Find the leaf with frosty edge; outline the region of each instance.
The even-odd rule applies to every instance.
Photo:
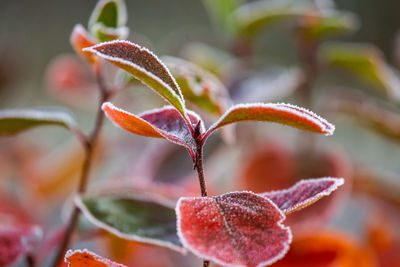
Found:
[[[178,109],[181,114],[185,116],[185,106],[183,97],[179,87],[171,74],[165,65],[150,51],[133,43],[126,41],[112,41],[110,42],[102,43],[89,48],[85,48],[84,50],[95,54],[132,74],[136,78],[159,94],[171,104]]]
[[[74,26],[74,27],[70,37],[70,42],[76,53],[88,61],[93,64],[97,64],[98,60],[97,56],[91,53],[82,51],[83,48],[90,47],[96,44],[96,42],[92,40],[87,32],[81,24],[78,24]]]
[[[181,241],[186,248],[201,258],[213,261],[224,266],[240,266],[259,267],[271,264],[283,257],[287,251],[292,238],[290,229],[281,224],[286,216],[268,199],[249,192],[233,192],[222,195],[210,197],[180,198],[176,207],[178,234]]]
[[[333,134],[335,127],[324,119],[306,109],[298,107],[294,105],[281,103],[273,104],[254,103],[250,104],[238,104],[233,106],[216,122],[207,130],[203,137],[204,142],[207,139],[209,135],[217,129],[225,125],[242,121],[265,121],[278,123],[313,132],[329,135]]]
[[[92,28],[96,23],[100,23],[107,27],[114,28],[125,26],[127,21],[127,12],[124,0],[100,0],[95,7],[90,17],[89,22],[89,29],[92,30]]]
[[[176,224],[176,217],[174,209],[174,204],[158,195],[142,194],[118,194],[112,193],[105,193],[89,196],[76,196],[75,203],[80,209],[88,220],[95,225],[123,239],[159,246],[166,247],[179,252],[184,253],[185,251],[177,235]]]
[[[124,39],[128,38],[129,34],[129,28],[127,27],[123,27],[115,28],[107,27],[100,23],[96,23],[92,28],[92,30],[94,34],[100,42],[106,42],[115,40],[120,39]]]
[[[329,195],[344,183],[344,179],[340,178],[335,178],[325,177],[327,178],[322,178],[301,180],[293,186],[287,189],[273,191],[257,194],[261,196],[269,199],[276,204],[279,209],[286,214],[297,211],[310,205],[317,201],[321,198]]]
[[[180,88],[185,99],[195,104],[207,112],[214,114],[222,115],[227,108],[229,102],[229,95],[225,87],[216,76],[197,65],[188,61],[178,58],[169,56],[165,56],[161,58],[175,78]]]
[[[56,125],[64,127],[75,132],[76,128],[76,124],[72,116],[66,111],[58,109],[9,109],[7,110],[0,110],[0,135],[12,135],[31,128],[33,127],[49,125]]]
[[[68,267],[126,267],[125,265],[114,262],[102,257],[95,254],[85,249],[81,250],[68,250],[66,253],[64,260],[68,265]]]
[[[271,0],[267,1],[263,0],[248,3],[243,5],[233,12],[232,16],[238,26],[239,33],[245,36],[252,37],[263,28],[268,28],[273,24],[278,22],[294,20],[302,16],[305,12],[311,8],[310,4],[304,1],[282,0]]]
[[[0,225],[0,266],[5,267],[9,266],[13,266],[23,257],[28,253],[32,252],[35,241],[37,241],[41,238],[42,234],[40,227],[33,225],[20,225],[16,224],[10,225],[5,225],[3,221]]]
[[[117,126],[130,132],[143,136],[159,138],[164,138],[172,142],[185,147],[193,160],[195,157],[196,143],[192,136],[191,132],[183,118],[175,108],[171,106],[166,106],[160,109],[154,109],[138,115],[133,114],[116,107],[112,104],[108,102],[103,104],[102,109],[110,120]],[[205,129],[203,123],[198,115],[192,111],[187,110],[187,114],[194,126],[200,123],[200,133],[204,133]]]

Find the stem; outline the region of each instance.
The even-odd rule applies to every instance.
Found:
[[[85,147],[85,157],[83,165],[78,189],[77,193],[82,194],[86,192],[87,185],[89,181],[89,175],[93,158],[94,149],[98,140],[99,135],[101,131],[102,126],[104,122],[105,115],[101,108],[103,103],[107,101],[111,96],[110,92],[106,88],[101,76],[101,72],[96,72],[96,76],[99,87],[101,95],[97,112],[95,125],[91,135],[87,138]],[[58,266],[72,238],[72,235],[79,219],[80,211],[78,207],[75,205],[72,214],[67,224],[67,227],[62,241],[58,251],[57,252],[54,260],[51,266],[56,267]]]
[[[208,195],[204,176],[203,159],[203,149],[202,151],[203,146],[203,142],[201,138],[199,138],[199,123],[196,127],[195,131],[196,135],[195,134],[196,146],[196,161],[194,166],[197,171],[200,187],[201,191],[201,195],[202,197],[206,197]],[[204,259],[203,263],[203,267],[207,267],[210,265],[210,261]]]
[[[29,267],[35,267],[36,263],[35,265],[35,259],[32,254],[28,254],[25,259],[26,261],[26,265]]]

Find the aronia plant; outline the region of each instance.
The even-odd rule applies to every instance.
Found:
[[[312,112],[294,105],[281,103],[254,103],[236,104],[227,109],[228,101],[223,103],[210,94],[220,82],[210,82],[202,97],[195,98],[190,84],[184,78],[178,82],[164,63],[148,49],[129,41],[117,40],[127,38],[125,4],[120,0],[101,0],[97,5],[90,19],[88,32],[82,25],[77,25],[72,32],[71,43],[77,53],[91,65],[99,89],[100,97],[94,128],[88,135],[81,131],[68,112],[48,109],[4,110],[0,111],[0,134],[5,135],[14,134],[32,127],[43,125],[58,125],[70,130],[78,139],[85,150],[85,158],[72,213],[61,236],[52,266],[60,266],[64,259],[68,266],[124,266],[105,259],[86,250],[67,250],[71,245],[71,240],[81,213],[96,226],[121,238],[171,249],[183,253],[191,252],[203,260],[203,266],[209,266],[210,261],[223,266],[267,266],[282,258],[288,251],[292,238],[292,231],[285,223],[286,215],[299,210],[330,194],[344,183],[344,179],[330,177],[302,180],[287,189],[256,194],[249,191],[236,191],[214,196],[208,195],[206,174],[204,169],[203,148],[210,135],[219,129],[228,125],[245,121],[273,122],[324,135],[332,135],[335,129],[333,125]],[[187,151],[197,172],[201,195],[197,197],[181,197],[176,203],[150,190],[148,192],[133,188],[125,191],[103,190],[96,192],[87,192],[90,170],[105,115],[118,127],[138,135],[164,139],[184,147]],[[105,60],[126,72],[113,72],[109,75],[129,74],[160,95],[169,105],[136,115],[116,107],[108,101],[124,88],[124,84],[106,82],[106,69]],[[221,116],[207,129],[200,115],[186,107],[185,96],[199,106]],[[16,247],[23,242],[19,239],[7,249],[19,252],[0,263],[7,267],[29,250]],[[198,75],[192,63],[177,59],[165,58],[193,76]],[[27,257],[30,267],[35,265],[31,257]],[[181,90],[183,81],[188,88]]]

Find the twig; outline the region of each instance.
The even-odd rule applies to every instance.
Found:
[[[107,101],[111,96],[110,92],[107,89],[102,79],[101,73],[97,70],[96,75],[97,81],[99,86],[99,90],[101,94],[101,98],[99,102],[99,106],[97,112],[95,125],[92,133],[87,140],[85,147],[85,158],[82,169],[81,176],[77,193],[82,194],[86,192],[87,185],[89,181],[89,174],[93,158],[93,154],[105,117],[103,112],[101,108],[103,103]],[[58,251],[57,252],[54,260],[51,266],[56,267],[58,266],[70,242],[78,221],[79,219],[80,211],[78,207],[75,205],[72,214],[67,224],[66,231]]]

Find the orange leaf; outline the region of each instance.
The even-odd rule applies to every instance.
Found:
[[[68,264],[68,267],[126,267],[125,265],[119,264],[111,261],[95,254],[85,249],[83,251],[79,250],[73,250],[75,251],[70,250],[66,253],[65,258],[65,262],[69,263]]]

